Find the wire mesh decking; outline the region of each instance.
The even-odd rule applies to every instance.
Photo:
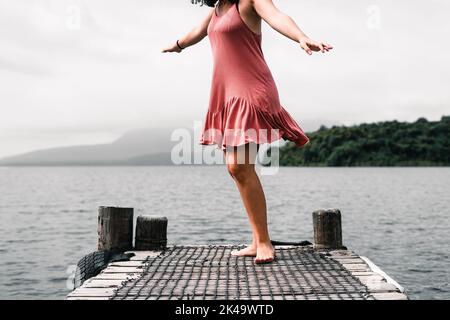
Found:
[[[200,300],[228,300],[237,299],[260,300],[272,299],[289,300],[370,300],[374,299],[366,286],[338,261],[328,256],[323,252],[314,251],[311,247],[276,247],[276,260],[270,264],[255,265],[252,257],[236,257],[231,255],[232,250],[239,249],[243,246],[226,246],[213,245],[209,246],[174,246],[169,248],[156,257],[146,259],[140,274],[137,278],[128,280],[115,290],[109,298],[117,300],[125,299],[130,300],[172,300],[177,299]]]
[[[139,216],[136,227],[135,248],[119,256],[112,256],[100,251],[87,256],[79,262],[79,286],[66,297],[70,300],[206,300],[379,300],[403,300],[407,299],[404,289],[366,257],[360,256],[342,246],[341,214],[339,209],[313,211],[314,239],[314,247],[308,242],[275,242],[276,260],[270,264],[256,265],[253,257],[237,257],[231,255],[232,250],[244,248],[237,245],[219,245],[167,246],[167,218],[158,216]],[[111,251],[115,248],[132,249],[132,208],[99,207],[99,250]],[[98,264],[95,257],[103,257]]]

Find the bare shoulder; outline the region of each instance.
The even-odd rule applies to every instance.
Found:
[[[207,17],[211,18],[212,16],[215,12],[215,7],[209,9]]]
[[[211,19],[215,11],[215,8],[211,8],[213,9],[209,9],[208,12],[208,13],[204,19],[204,22],[210,23],[209,22]]]

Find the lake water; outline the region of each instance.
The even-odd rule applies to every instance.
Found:
[[[97,207],[103,205],[135,207],[135,216],[142,214],[166,215],[169,219],[168,236],[170,244],[243,243],[250,241],[251,236],[243,207],[233,182],[223,166],[211,167],[190,166],[186,167],[58,167],[0,168],[0,299],[63,299],[68,292],[67,280],[78,260],[88,253],[96,250],[97,232]],[[343,215],[343,241],[349,248],[369,258],[402,285],[412,299],[450,299],[450,293],[450,195],[450,168],[281,168],[277,175],[262,177],[268,204],[271,235],[274,240],[287,241],[312,240],[312,211],[322,208],[340,208]]]

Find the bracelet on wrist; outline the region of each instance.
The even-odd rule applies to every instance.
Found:
[[[184,48],[180,46],[179,41],[178,39],[176,42],[176,43],[178,47],[180,50],[184,50]]]

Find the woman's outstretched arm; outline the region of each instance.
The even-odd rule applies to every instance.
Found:
[[[332,46],[322,42],[315,41],[306,36],[304,32],[299,28],[292,18],[282,12],[273,4],[272,0],[252,0],[254,9],[262,19],[268,23],[271,27],[280,33],[294,41],[300,43],[301,48],[311,55],[313,51],[320,51],[325,52],[331,50]]]
[[[176,52],[178,53],[182,51],[179,47],[181,46],[183,49],[196,44],[200,41],[207,36],[207,29],[213,13],[214,13],[214,9],[212,9],[200,24],[194,28],[187,34],[184,37],[180,38],[178,42],[179,46],[175,42],[161,51],[164,53],[169,52]]]

